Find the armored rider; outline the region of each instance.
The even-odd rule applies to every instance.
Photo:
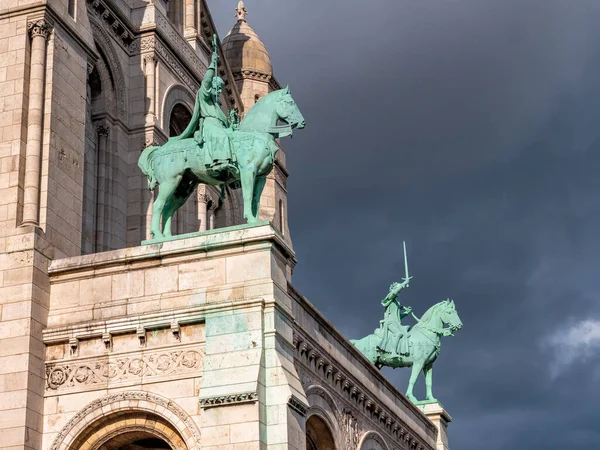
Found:
[[[381,324],[383,332],[382,340],[378,346],[378,350],[387,353],[396,354],[402,356],[409,356],[409,348],[407,340],[408,327],[401,324],[401,320],[413,311],[410,306],[402,306],[397,298],[401,290],[409,286],[409,280],[413,277],[408,277],[401,283],[394,282],[390,287],[390,291],[381,303],[385,308],[385,314]]]
[[[216,34],[213,38],[213,51],[210,64],[205,74],[200,88],[197,94],[194,111],[190,122],[182,134],[175,139],[183,139],[193,137],[201,147],[206,142],[207,154],[206,165],[211,175],[217,177],[232,167],[233,160],[231,148],[231,140],[233,133],[233,128],[227,116],[220,107],[219,96],[224,85],[223,79],[216,75],[219,58],[217,45]],[[236,111],[231,111],[230,115],[235,122],[240,123]]]

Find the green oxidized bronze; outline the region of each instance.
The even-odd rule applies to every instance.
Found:
[[[272,92],[260,99],[247,113],[241,122],[233,109],[228,115],[223,112],[218,99],[224,84],[223,80],[216,75],[218,60],[217,41],[214,35],[212,59],[198,92],[191,121],[181,135],[169,139],[165,145],[145,148],[138,161],[138,166],[148,178],[148,187],[151,191],[160,184],[159,192],[154,202],[151,228],[150,232],[154,239],[171,236],[171,221],[175,211],[183,205],[199,183],[220,186],[224,193],[224,186],[241,184],[244,208],[243,217],[250,223],[258,222],[258,207],[267,176],[272,169],[277,149],[276,139],[291,136],[294,128],[303,129],[305,121],[287,88]],[[285,124],[278,126],[279,120]]]
[[[413,394],[413,388],[420,371],[424,372],[426,387],[426,402],[437,402],[432,393],[432,367],[440,352],[441,336],[453,336],[454,332],[462,329],[462,323],[455,308],[454,302],[448,299],[433,306],[419,319],[413,314],[412,315],[417,322],[413,327],[402,325],[402,321],[407,315],[412,313],[412,308],[408,306],[402,306],[398,299],[400,291],[409,286],[410,280],[406,258],[406,250],[404,247],[405,269],[405,277],[402,283],[393,283],[388,294],[381,303],[385,308],[384,319],[380,322],[380,326],[371,334],[361,339],[351,341],[369,360],[379,368],[386,366],[394,368],[405,367],[413,367],[406,395],[414,403],[419,403]]]

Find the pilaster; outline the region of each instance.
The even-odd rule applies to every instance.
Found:
[[[449,450],[448,437],[448,425],[452,419],[448,412],[444,408],[441,404],[436,402],[437,403],[426,403],[418,406],[429,419],[436,427],[438,431],[436,442],[436,450]]]

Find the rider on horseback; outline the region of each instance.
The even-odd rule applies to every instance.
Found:
[[[411,277],[405,279],[402,283],[393,283],[388,294],[381,303],[386,308],[384,318],[381,322],[380,328],[383,332],[382,339],[380,343],[377,347],[379,351],[404,356],[409,356],[409,349],[407,337],[408,331],[408,327],[401,324],[401,320],[413,311],[410,306],[402,306],[397,299],[400,291],[404,288],[409,286],[409,281]]]
[[[234,169],[230,140],[233,134],[233,128],[228,118],[221,108],[219,100],[219,96],[224,85],[223,79],[216,75],[219,58],[217,45],[216,34],[213,38],[213,51],[210,64],[206,72],[196,97],[196,101],[192,118],[186,129],[176,140],[193,137],[201,147],[207,143],[207,155],[206,166],[211,174],[217,178],[222,174],[226,175],[229,169]],[[235,122],[240,123],[237,114],[234,110],[230,115]]]

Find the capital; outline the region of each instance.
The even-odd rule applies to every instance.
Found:
[[[103,137],[107,138],[109,134],[109,127],[104,125],[99,125],[97,128],[97,132],[99,137]]]
[[[148,54],[143,57],[143,58],[146,64],[152,64],[157,62],[157,59],[155,55],[153,54]]]
[[[27,23],[27,28],[28,32],[32,39],[37,36],[42,36],[46,41],[49,37],[52,30],[52,25],[44,19],[39,20]]]

